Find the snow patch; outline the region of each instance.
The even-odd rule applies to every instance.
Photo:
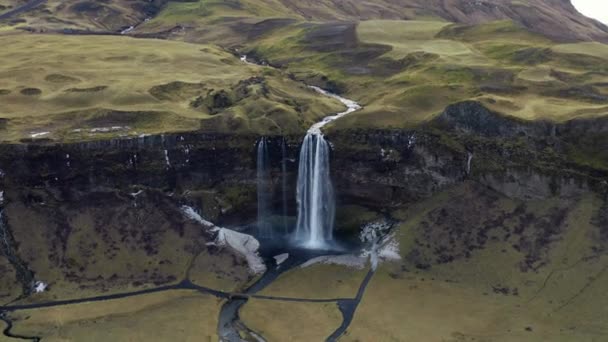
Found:
[[[202,218],[192,207],[188,206],[182,206],[182,211],[185,215],[186,217],[199,223],[207,228],[211,228],[213,232],[214,231],[216,231],[212,229],[217,228],[213,223],[212,223]]]
[[[93,128],[88,131],[91,133],[106,133],[119,131],[123,131],[130,130],[130,127],[128,126],[113,126],[111,127],[101,127]]]
[[[45,283],[41,281],[37,281],[34,283],[34,287],[33,289],[35,293],[42,293],[46,291],[48,287],[49,286]]]
[[[394,234],[390,234],[390,235],[384,238],[378,250],[378,255],[382,260],[387,261],[394,261],[401,260],[400,249],[399,243],[396,238]]]
[[[216,240],[216,244],[219,246],[227,246],[243,256],[247,260],[250,270],[255,274],[260,274],[266,272],[266,267],[258,252],[260,246],[259,241],[252,236],[224,228],[219,228]]]
[[[266,267],[258,252],[260,246],[259,241],[252,236],[224,228],[218,227],[203,218],[190,206],[182,206],[182,211],[186,217],[195,221],[214,232],[218,234],[213,244],[219,246],[223,246],[228,247],[242,256],[246,259],[252,273],[257,274],[263,273],[266,271]]]
[[[121,31],[121,32],[119,33],[123,35],[128,33],[132,31],[135,27],[133,26],[129,26],[129,27]]]
[[[380,262],[385,261],[391,261],[400,260],[401,258],[399,251],[399,244],[394,234],[388,234],[393,225],[385,220],[381,220],[364,225],[360,234],[360,240],[365,243],[369,244],[369,247],[363,251],[362,256],[369,259],[373,270],[376,270]]]
[[[30,137],[33,138],[37,138],[45,136],[51,133],[49,132],[39,132],[37,133],[30,133]]]
[[[134,193],[130,193],[130,196],[133,197],[137,197],[143,193],[144,191],[142,190],[140,190]]]

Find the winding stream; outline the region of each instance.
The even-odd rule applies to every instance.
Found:
[[[15,339],[32,341],[37,342],[41,341],[41,337],[32,336],[30,337],[11,333],[12,327],[13,329],[13,324],[11,320],[4,314],[6,313],[0,313],[0,321],[4,322],[6,326],[3,330],[3,335],[9,338]]]

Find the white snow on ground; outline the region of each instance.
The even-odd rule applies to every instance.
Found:
[[[329,92],[321,88],[314,86],[308,86],[312,89],[325,96],[331,97],[338,100],[342,103],[347,107],[346,111],[335,114],[336,115],[326,117],[321,121],[313,125],[308,131],[308,133],[315,134],[321,134],[321,128],[329,123],[358,110],[362,108],[358,103],[352,100],[347,99],[335,94]]]
[[[111,127],[103,127],[93,128],[88,131],[91,133],[105,133],[119,131],[123,131],[130,130],[130,127],[128,126],[113,126]]]
[[[214,224],[202,218],[192,207],[186,206],[182,206],[182,211],[186,217],[199,223],[217,234],[214,244],[218,246],[225,246],[230,248],[242,256],[247,260],[250,270],[255,274],[259,274],[266,271],[266,267],[258,252],[260,246],[259,241],[252,236],[228,229],[215,226]]]
[[[129,26],[129,27],[125,29],[120,32],[122,35],[126,34],[132,31],[135,27],[133,26]]]
[[[360,235],[361,242],[368,244],[368,247],[363,249],[360,254],[348,254],[332,256],[321,256],[310,260],[300,266],[302,269],[316,264],[339,265],[359,269],[365,268],[369,259],[371,266],[374,271],[381,262],[386,262],[400,260],[401,258],[399,251],[399,244],[395,237],[395,234],[387,234],[391,227],[391,224],[385,221],[378,221],[369,223],[363,226]]]
[[[138,197],[140,195],[145,191],[142,190],[140,190],[134,193],[130,193],[130,196],[134,197]]]
[[[385,261],[392,261],[401,259],[399,252],[399,244],[394,234],[387,234],[393,225],[383,220],[381,221],[372,222],[363,226],[360,234],[360,238],[362,242],[370,244],[370,247],[363,250],[363,255],[370,258],[372,269],[376,270],[380,262]]]
[[[377,221],[375,222],[371,222],[363,226],[359,236],[361,241],[365,243],[372,243],[385,234],[389,229],[390,231],[391,226],[388,222],[384,221]]]
[[[36,138],[48,135],[49,134],[51,133],[49,132],[39,132],[37,133],[32,133],[30,134],[31,138]]]
[[[400,250],[399,243],[396,238],[394,234],[391,234],[386,237],[382,241],[378,250],[378,255],[381,260],[388,261],[392,261],[401,260]]]
[[[45,292],[48,286],[47,284],[41,281],[36,281],[34,285],[34,292],[37,293],[41,293]]]
[[[219,228],[216,244],[220,246],[228,246],[246,258],[251,271],[255,274],[265,273],[266,267],[258,252],[260,246],[259,241],[252,236],[224,228]]]
[[[214,224],[208,221],[203,219],[192,207],[188,206],[182,206],[182,211],[188,218],[198,222],[202,225],[208,228],[212,229],[212,231],[216,231],[212,228],[217,228]]]

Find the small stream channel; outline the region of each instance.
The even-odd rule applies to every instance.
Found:
[[[356,309],[362,298],[366,288],[374,273],[373,269],[369,271],[362,283],[355,298],[334,298],[320,299],[290,298],[256,295],[278,279],[280,275],[298,267],[310,260],[322,256],[342,255],[347,251],[343,249],[335,250],[313,250],[291,246],[288,240],[282,242],[261,240],[261,254],[267,267],[267,271],[241,295],[231,296],[221,309],[218,321],[218,335],[221,342],[262,341],[266,341],[262,335],[246,326],[240,319],[239,310],[248,302],[249,298],[295,302],[336,303],[343,317],[343,323],[325,340],[331,342],[336,341],[342,336],[352,321]],[[287,252],[290,256],[278,266],[274,257]],[[355,253],[360,252],[360,246],[350,246],[349,251]]]
[[[288,243],[279,243],[262,240],[262,248],[260,252],[264,260],[268,270],[253,284],[245,290],[244,294],[249,295],[254,295],[261,291],[272,283],[282,274],[301,265],[311,259],[319,256],[331,254],[336,254],[335,252],[318,250],[312,250],[297,248],[291,248]],[[252,336],[255,339],[264,341],[262,336],[248,328],[239,318],[239,309],[246,304],[249,298],[244,297],[233,297],[224,304],[219,314],[218,333],[221,341],[228,342],[238,342],[243,341],[242,335]],[[282,263],[278,265],[273,257],[287,252],[290,256]]]

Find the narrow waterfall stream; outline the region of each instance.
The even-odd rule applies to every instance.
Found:
[[[288,202],[287,198],[288,192],[288,186],[287,163],[288,159],[287,150],[287,143],[285,139],[283,139],[281,145],[281,154],[282,154],[281,158],[282,186],[281,190],[282,196],[282,202],[283,232],[285,235],[288,231],[288,219],[287,221],[288,213]]]
[[[267,139],[263,136],[258,143],[257,152],[257,215],[258,213],[257,223],[258,233],[260,237],[267,238],[273,238],[272,226],[270,222],[270,198],[271,194],[270,185],[270,170]]]

